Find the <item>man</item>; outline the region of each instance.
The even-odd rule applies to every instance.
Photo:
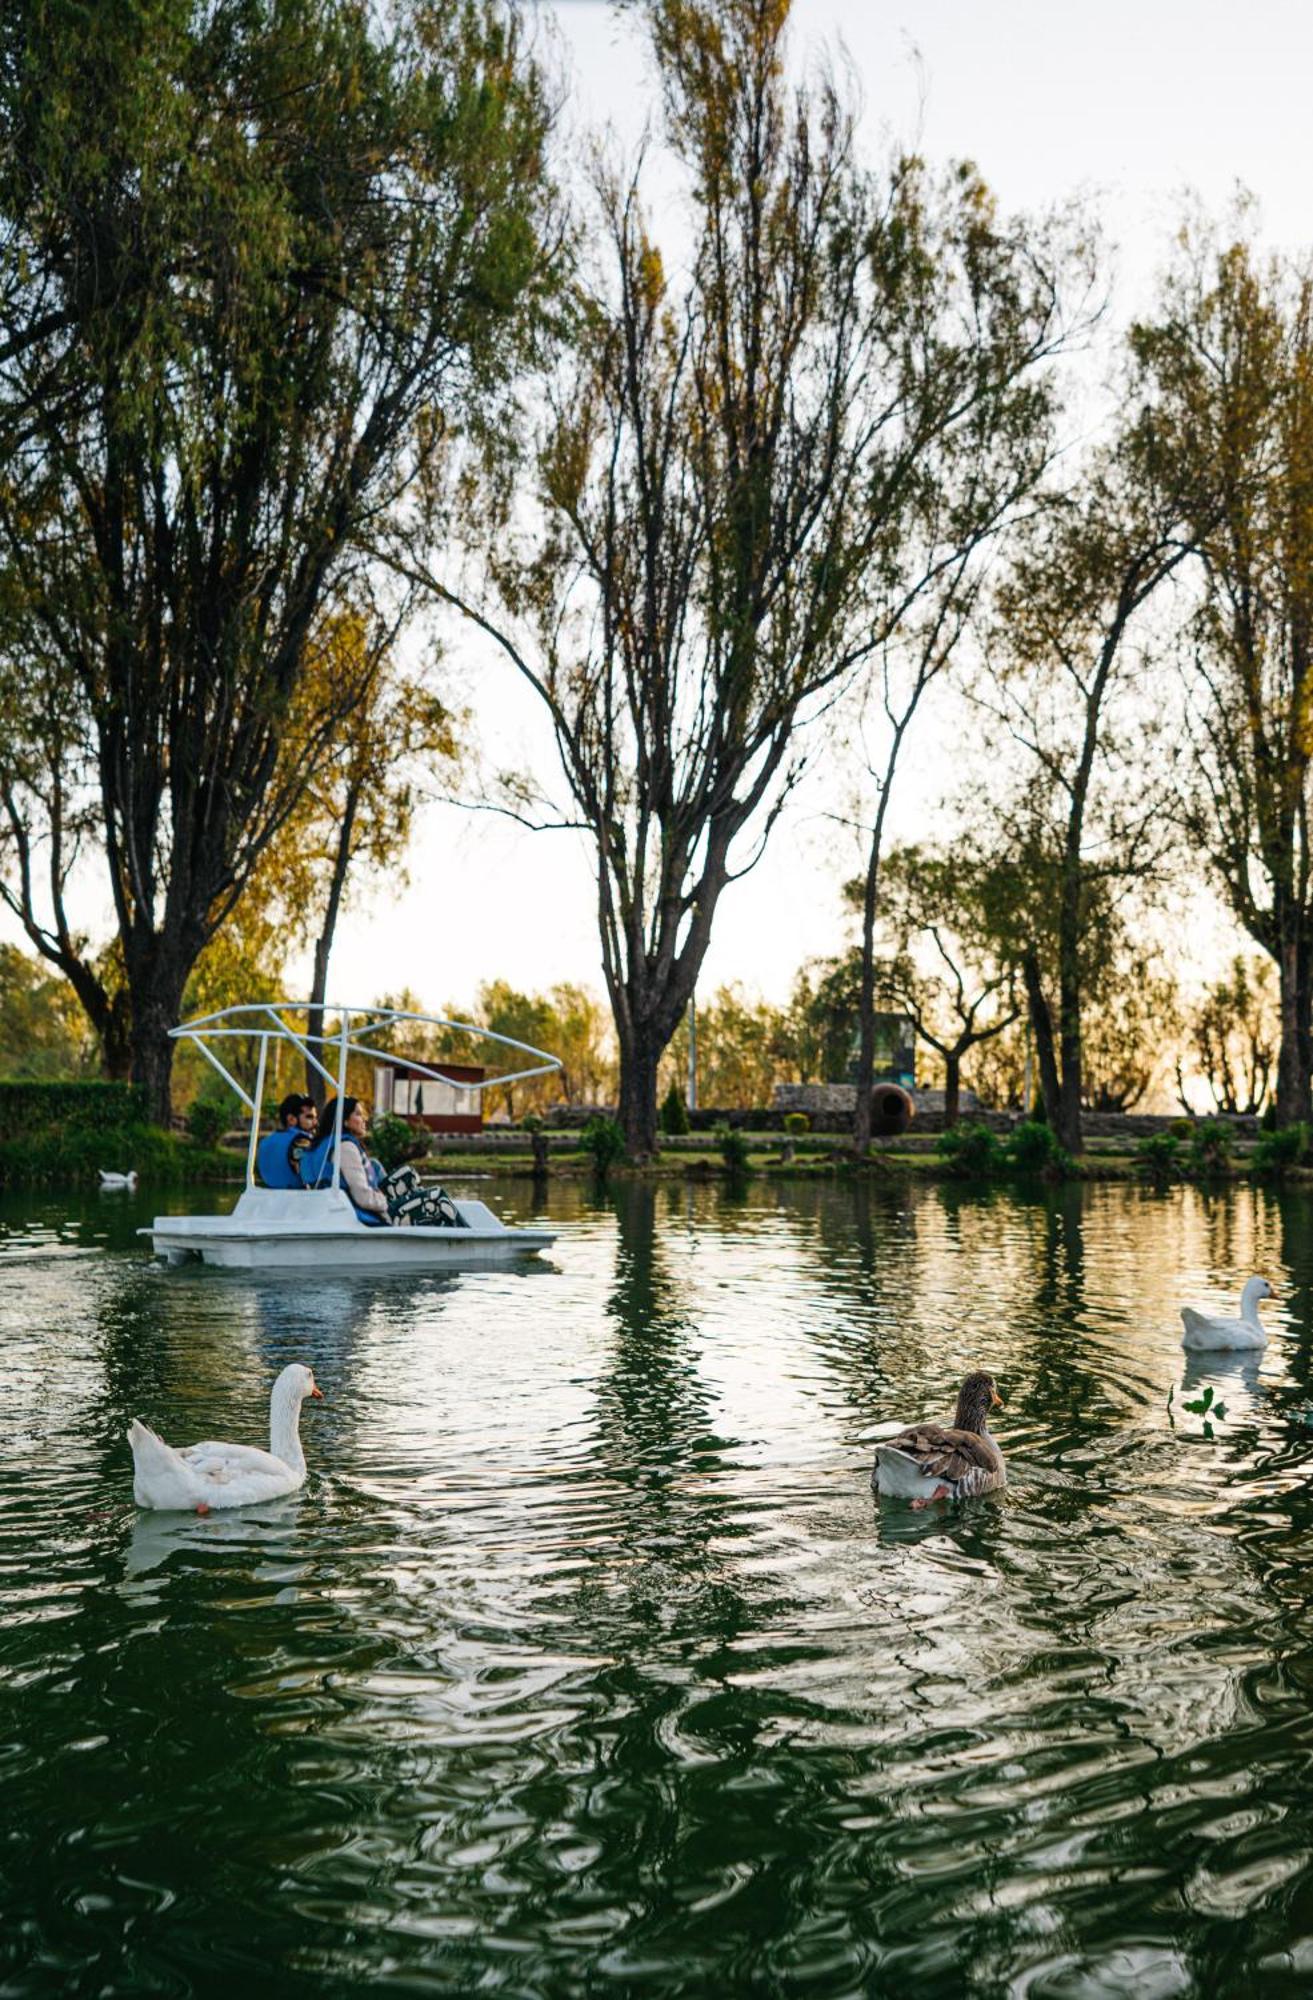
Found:
[[[317,1110],[311,1097],[291,1092],[278,1107],[278,1129],[260,1142],[256,1157],[257,1174],[262,1186],[284,1190],[298,1188],[302,1185],[300,1174],[301,1157],[313,1143],[317,1125]]]

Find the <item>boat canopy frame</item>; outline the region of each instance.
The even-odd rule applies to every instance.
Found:
[[[508,1036],[473,1024],[406,1010],[282,1000],[254,1003],[241,1003],[181,1023],[169,1031],[171,1040],[193,1044],[251,1112],[246,1175],[247,1188],[255,1186],[255,1167],[269,1043],[281,1041],[291,1044],[336,1093],[332,1188],[341,1187],[340,1156],[348,1056],[357,1055],[382,1065],[393,1052],[366,1045],[365,1038],[401,1022],[457,1030],[535,1059],[529,1067],[475,1081],[449,1075],[441,1068],[404,1057],[408,1071],[473,1095],[562,1069],[561,1059]],[[254,1098],[207,1044],[212,1040],[259,1038],[259,1049]],[[291,1027],[282,1016],[289,1014],[337,1019],[337,1031],[327,1036]],[[337,1074],[332,1071],[315,1051],[336,1050]]]

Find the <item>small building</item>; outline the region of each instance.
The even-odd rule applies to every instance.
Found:
[[[393,1114],[406,1120],[410,1125],[437,1133],[475,1133],[483,1129],[482,1093],[453,1087],[457,1084],[481,1084],[487,1075],[485,1067],[453,1063],[434,1063],[425,1067],[439,1069],[452,1081],[444,1083],[425,1073],[423,1068],[394,1056],[387,1063],[379,1063],[374,1070],[374,1115]]]

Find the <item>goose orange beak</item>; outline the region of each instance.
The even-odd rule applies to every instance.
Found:
[[[991,1397],[991,1407],[1006,1407],[1004,1400],[998,1392],[994,1390]]]
[[[316,1384],[309,1390],[309,1396],[314,1399],[322,1400],[324,1399],[322,1390]]]

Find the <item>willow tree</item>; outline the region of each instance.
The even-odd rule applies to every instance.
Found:
[[[582,336],[554,393],[541,447],[537,522],[513,511],[495,524],[491,594],[479,595],[429,561],[426,579],[503,647],[547,707],[570,799],[560,816],[585,829],[595,850],[602,963],[620,1048],[620,1112],[632,1153],[655,1146],[658,1063],[692,996],[722,893],[757,862],[805,760],[808,727],[1000,505],[999,488],[1032,478],[1047,408],[1039,365],[1061,336],[1058,281],[1039,245],[999,225],[977,176],[966,168],[937,183],[914,158],[874,175],[857,160],[852,110],[832,77],[794,88],[786,79],[788,0],[651,0],[646,11],[663,90],[664,130],[687,191],[687,247],[668,265],[644,212],[641,177],[599,170],[595,184],[598,257]],[[941,506],[931,493],[956,437],[977,465]],[[934,514],[945,533],[934,548],[912,525]]]
[[[329,623],[354,592],[368,545],[426,461],[460,427],[485,423],[523,357],[550,287],[550,210],[542,159],[549,112],[512,16],[485,0],[450,9],[414,3],[379,14],[345,0],[121,0],[91,9],[72,0],[16,0],[0,21],[0,544],[0,893],[38,950],[68,976],[115,1065],[128,1061],[158,1117],[168,1113],[172,1025],[189,973],[343,734],[363,687],[349,675],[323,684],[317,713],[301,717],[302,758],[279,758],[286,720]],[[81,860],[113,904],[121,994],[69,916],[69,886]]]
[[[1313,1112],[1313,842],[1310,836],[1310,777],[1313,761],[1313,272],[1260,256],[1242,218],[1231,241],[1208,229],[1187,231],[1153,319],[1134,329],[1135,347],[1155,396],[1155,419],[1190,483],[1192,524],[1200,547],[1205,587],[1185,650],[1190,722],[1197,754],[1193,782],[1182,804],[1198,852],[1208,857],[1238,922],[1275,964],[1279,988],[1280,1032],[1276,1086],[1277,1122],[1306,1121]]]

